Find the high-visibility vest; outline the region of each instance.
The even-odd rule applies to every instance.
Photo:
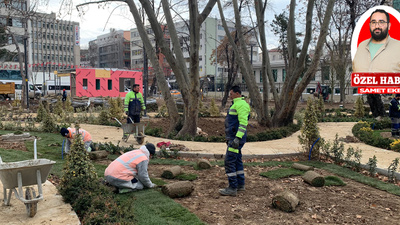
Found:
[[[140,150],[135,150],[125,153],[112,162],[106,169],[104,175],[107,176],[111,176],[115,178],[123,180],[128,181],[132,180],[135,177],[137,173],[137,165],[142,162],[146,160],[148,161],[149,159],[143,151],[139,149]]]
[[[88,132],[83,129],[79,129],[79,133],[81,134],[82,138],[83,141],[85,142],[92,141],[92,139],[90,133]],[[67,128],[69,132],[67,136],[67,138],[69,138],[74,139],[77,134],[77,130],[74,128]]]

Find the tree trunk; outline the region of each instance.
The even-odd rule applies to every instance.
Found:
[[[179,121],[179,116],[177,107],[174,100],[171,95],[165,77],[158,60],[155,50],[152,46],[151,42],[148,36],[142,20],[135,3],[132,1],[126,1],[134,18],[136,24],[141,38],[145,47],[146,52],[153,66],[155,74],[157,78],[158,87],[159,87],[161,91],[167,106],[170,120],[170,126],[169,131],[172,131],[177,125]],[[146,10],[146,12],[152,11],[149,1],[142,0],[142,5]],[[157,20],[154,15],[149,15],[149,19],[153,26],[153,22],[158,24]],[[158,32],[158,36],[162,36],[162,41],[164,37],[162,31],[157,30]]]
[[[320,187],[324,186],[325,182],[325,181],[324,177],[317,173],[313,171],[307,171],[303,176],[303,180],[311,185],[315,187]]]
[[[179,166],[175,166],[173,167],[172,167],[168,169],[164,170],[161,176],[164,178],[168,179],[172,179],[176,177],[178,175],[182,173],[182,168]]]
[[[272,205],[277,208],[283,211],[287,212],[291,212],[295,211],[296,206],[299,204],[299,200],[296,194],[290,191],[284,191],[273,197],[272,201]]]
[[[367,101],[370,107],[373,117],[377,117],[381,116],[382,117],[386,115],[386,114],[383,103],[381,99],[381,95],[379,94],[368,94],[367,97]]]
[[[193,192],[194,188],[194,185],[189,181],[180,181],[174,183],[168,184],[162,187],[162,192],[166,195],[172,198],[180,197],[184,197],[189,195]]]

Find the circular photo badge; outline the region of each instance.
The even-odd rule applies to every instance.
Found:
[[[391,7],[381,5],[383,6],[376,6],[368,10],[362,15],[358,21],[354,30],[351,42],[351,56],[353,61],[357,50],[358,45],[363,41],[371,38],[370,27],[369,25],[370,21],[370,17],[373,12],[378,9],[382,9],[389,13],[391,26],[389,32],[390,37],[395,39],[400,40],[400,12],[395,9]]]

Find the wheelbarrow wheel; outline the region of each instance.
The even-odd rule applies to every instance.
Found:
[[[37,202],[32,202],[34,203],[27,203],[25,204],[28,216],[30,217],[34,217],[37,212]],[[30,200],[33,199],[36,194],[34,189],[31,187],[27,187],[26,189],[25,196],[26,200]]]
[[[139,145],[140,143],[140,145],[144,143],[144,137],[137,137],[136,140],[138,143]]]
[[[139,146],[140,145],[144,143],[144,136],[142,132],[139,132],[138,136],[135,137],[137,142],[138,142]]]

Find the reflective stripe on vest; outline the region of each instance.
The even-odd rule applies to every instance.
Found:
[[[132,180],[138,172],[136,168],[138,164],[146,160],[148,160],[148,157],[140,150],[135,150],[126,153],[122,155],[115,160],[109,165],[105,171],[105,176],[111,176],[115,178],[123,180],[128,181]]]

